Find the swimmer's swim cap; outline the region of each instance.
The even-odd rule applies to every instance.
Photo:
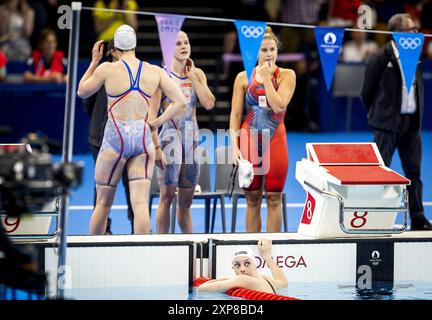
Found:
[[[236,250],[233,255],[232,259],[232,263],[233,263],[235,258],[243,256],[249,258],[254,265],[256,265],[256,261],[255,256],[251,249],[247,247],[243,247],[243,248]]]
[[[114,38],[114,46],[119,49],[122,50],[130,50],[135,48],[136,46],[136,35],[134,29],[130,26],[125,24],[121,26],[115,31]]]
[[[239,162],[238,172],[239,176],[239,186],[242,188],[248,188],[252,182],[254,177],[254,172],[252,163],[244,159],[240,159]]]

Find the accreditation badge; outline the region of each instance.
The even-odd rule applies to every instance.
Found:
[[[188,104],[190,103],[191,97],[191,90],[188,88],[182,88],[182,91],[185,97]]]
[[[263,108],[267,107],[267,100],[265,95],[260,95],[258,98],[258,103],[259,107],[265,107]]]

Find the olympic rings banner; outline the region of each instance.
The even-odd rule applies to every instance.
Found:
[[[248,78],[248,82],[250,82],[253,71],[256,64],[260,47],[265,31],[266,27],[266,23],[258,21],[235,20],[234,22],[236,27],[239,40],[240,47],[243,63]]]
[[[408,93],[410,90],[415,76],[417,65],[418,60],[420,55],[424,40],[424,35],[422,34],[393,32],[392,34],[395,42],[396,42],[399,53],[399,58]]]
[[[331,85],[335,69],[337,64],[339,53],[341,49],[343,40],[344,33],[344,29],[328,27],[316,27],[314,31],[321,63],[327,90],[329,90]]]
[[[185,17],[180,15],[154,15],[157,22],[161,48],[163,57],[163,60],[167,70],[170,70],[171,65],[178,33],[181,29]]]

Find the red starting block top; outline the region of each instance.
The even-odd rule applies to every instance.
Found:
[[[340,181],[340,185],[410,185],[410,180],[388,168],[384,164],[381,156],[375,143],[308,143],[306,146],[309,159],[326,170],[331,175]]]
[[[344,164],[361,165],[384,165],[383,161],[377,148],[375,143],[308,143],[306,147],[310,160],[320,165],[340,165]]]
[[[386,169],[380,166],[364,166],[344,165],[342,166],[321,166],[328,171],[329,175],[330,174],[336,178],[341,181],[341,185],[378,185],[376,184],[385,185],[410,185],[410,180],[406,178],[391,170]]]

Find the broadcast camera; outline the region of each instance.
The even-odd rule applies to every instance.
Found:
[[[83,163],[65,163],[53,164],[45,140],[30,135],[20,144],[0,145],[0,209],[9,217],[19,217],[24,214],[29,214],[40,211],[45,204],[54,198],[67,194],[70,189],[78,187],[82,181]],[[38,272],[38,267],[31,252],[11,242],[0,223],[0,283],[8,287],[30,291],[43,294],[46,282],[46,274]]]

